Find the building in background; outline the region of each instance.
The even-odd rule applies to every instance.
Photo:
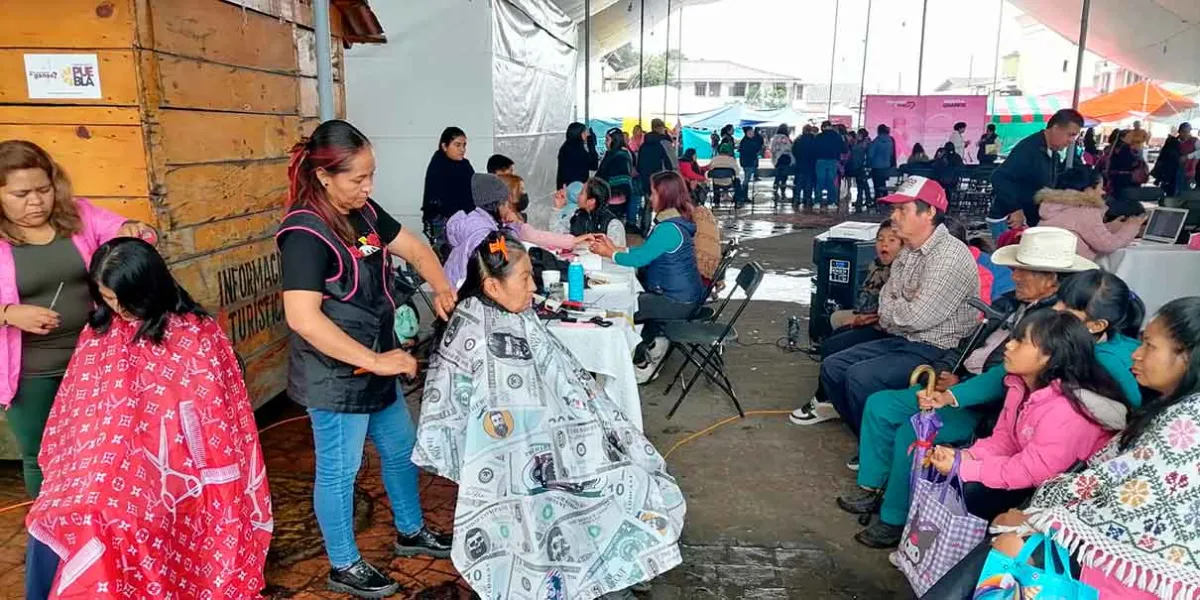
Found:
[[[696,60],[684,59],[678,67],[671,66],[671,86],[678,80],[681,89],[689,96],[712,98],[724,101],[743,101],[750,102],[765,95],[790,104],[805,99],[805,84],[799,77],[760,69],[725,60]],[[622,91],[636,87],[639,69],[637,65],[604,75],[603,92]]]

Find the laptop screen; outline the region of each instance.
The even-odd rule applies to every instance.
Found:
[[[1152,211],[1143,235],[1144,239],[1172,244],[1175,242],[1187,216],[1187,210],[1174,210],[1158,208]]]

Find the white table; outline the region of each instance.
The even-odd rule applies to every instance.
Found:
[[[580,324],[576,325],[553,322],[549,324],[550,330],[572,353],[584,368],[598,376],[605,390],[616,403],[624,408],[629,419],[638,429],[642,430],[642,413],[632,354],[641,339],[637,329],[630,322],[637,308],[637,295],[643,290],[633,273],[633,269],[616,265],[606,260],[598,273],[611,274],[614,281],[620,279],[625,285],[618,283],[599,290],[585,289],[584,303],[587,307],[625,313],[630,319],[612,319],[613,326],[607,327]]]
[[[1167,302],[1181,297],[1200,296],[1200,251],[1192,250],[1183,245],[1140,244],[1121,249],[1096,261],[1102,268],[1122,278],[1142,300],[1147,308],[1147,321]]]

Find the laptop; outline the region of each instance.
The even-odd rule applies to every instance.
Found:
[[[1177,208],[1155,207],[1151,212],[1140,239],[1141,244],[1175,244],[1177,241],[1186,221],[1189,211],[1188,209]]]

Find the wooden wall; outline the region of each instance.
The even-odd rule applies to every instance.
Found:
[[[285,328],[279,296],[279,262],[272,236],[279,221],[286,187],[287,154],[292,145],[317,124],[316,75],[311,6],[306,0],[39,0],[35,2],[6,2],[0,25],[0,139],[26,138],[45,146],[71,175],[77,193],[129,217],[146,220],[163,231],[159,247],[183,285],[206,307],[218,314],[248,367],[248,382],[257,403],[282,392],[286,365]],[[101,101],[30,101],[25,85],[23,54],[31,52],[96,53],[100,58]],[[341,42],[334,39],[337,114],[344,114]],[[335,14],[333,34],[342,31]]]

